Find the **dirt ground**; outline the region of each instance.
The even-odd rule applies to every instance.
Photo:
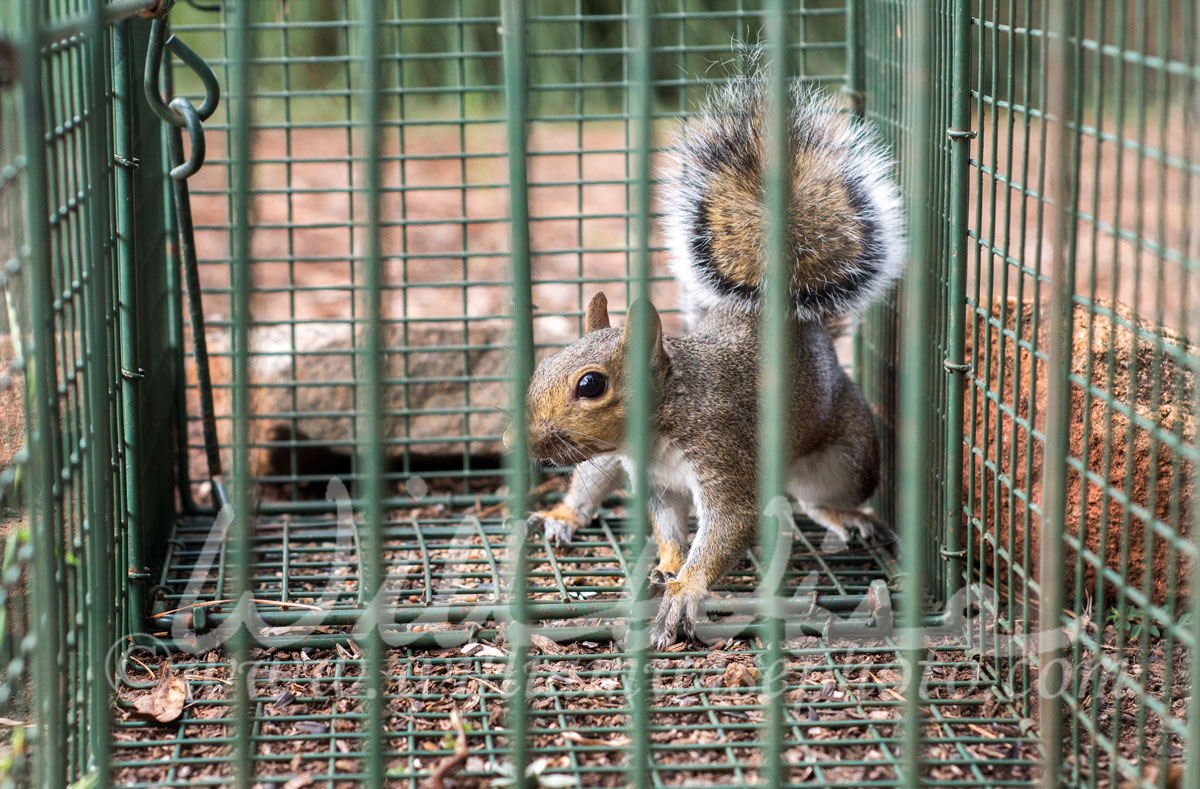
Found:
[[[402,145],[394,131],[384,141],[382,233],[385,320],[468,319],[472,322],[507,317],[510,239],[506,142],[502,124],[407,128]],[[253,167],[253,321],[264,323],[288,318],[338,322],[363,313],[349,282],[363,280],[348,253],[363,249],[365,231],[361,190],[362,170],[338,159],[362,155],[342,130],[264,130],[256,137],[254,158],[261,162]],[[555,338],[574,337],[579,328],[580,294],[606,288],[613,312],[624,311],[629,261],[625,252],[632,223],[627,216],[626,131],[620,123],[577,125],[537,124],[531,129],[528,196],[537,328]],[[229,287],[229,206],[222,134],[209,132],[209,163],[191,182],[197,243],[210,321],[228,319],[228,298],[219,291]],[[662,310],[678,305],[673,284],[655,285],[654,302]],[[654,254],[655,270],[666,272],[663,254]]]
[[[510,648],[476,643],[464,648],[418,651],[387,658],[385,690],[391,702],[385,712],[387,771],[391,779],[425,782],[462,744],[466,753],[448,786],[486,787],[505,774],[502,693],[513,687],[507,676]],[[877,646],[851,652],[812,639],[788,643],[797,653],[788,666],[788,779],[828,786],[860,786],[869,781],[895,779],[901,708],[900,673],[894,652]],[[652,660],[649,747],[656,777],[665,785],[744,784],[758,778],[762,722],[760,653],[746,641],[732,640],[706,650]],[[254,656],[263,661],[252,694],[257,721],[257,778],[293,787],[332,780],[334,786],[351,786],[364,769],[362,653],[351,649],[282,651]],[[583,641],[541,648],[530,668],[529,700],[532,757],[541,776],[568,776],[564,785],[623,786],[629,746],[628,660],[606,643]],[[124,688],[118,702],[118,785],[148,785],[165,779],[210,782],[228,776],[231,728],[229,665],[215,652],[198,660],[177,656],[176,670],[188,679],[191,695],[180,725],[149,723],[130,708],[148,689]],[[954,652],[944,652],[930,675],[929,777],[944,780],[1028,779],[1036,748],[1023,733],[1011,704],[997,699]],[[449,719],[452,709],[465,719],[464,736],[456,735]],[[151,685],[148,672],[131,666],[134,678]],[[986,730],[973,721],[994,715]],[[120,767],[135,760],[151,764]]]

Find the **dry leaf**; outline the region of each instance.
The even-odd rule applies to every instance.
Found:
[[[169,663],[164,663],[156,686],[134,700],[134,707],[138,712],[151,717],[160,722],[167,723],[174,721],[181,715],[187,694],[187,685],[173,670]]]
[[[539,634],[531,634],[530,639],[533,645],[539,649],[543,653],[549,655],[561,655],[565,652],[561,646],[547,636]]]
[[[564,739],[577,744],[587,746],[593,746],[613,748],[623,748],[629,744],[629,738],[623,735],[620,735],[609,740],[586,737],[578,732],[570,731],[566,731],[561,733]]]
[[[761,672],[755,667],[737,663],[730,663],[726,668],[723,677],[723,683],[725,687],[751,687],[757,685],[761,677]]]

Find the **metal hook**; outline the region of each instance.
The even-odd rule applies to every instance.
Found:
[[[200,113],[185,97],[175,97],[170,103],[169,107],[182,118],[189,137],[190,150],[188,159],[175,167],[169,173],[172,178],[179,181],[185,180],[197,172],[204,162],[206,151],[205,138]]]
[[[205,88],[205,97],[197,111],[201,120],[208,120],[217,109],[220,99],[220,87],[215,73],[206,61],[180,39],[173,35],[166,41],[166,46],[198,76]]]
[[[196,113],[201,121],[206,120],[215,112],[220,100],[220,88],[215,74],[207,63],[196,53],[174,35],[166,39],[167,22],[163,19],[155,19],[152,24],[150,39],[147,53],[144,86],[147,101],[151,108],[160,119],[175,126],[182,128],[189,124],[183,116],[173,112],[162,99],[159,79],[164,53],[167,47],[194,72],[204,86],[205,98]]]

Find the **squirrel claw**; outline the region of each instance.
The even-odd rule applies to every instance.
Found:
[[[651,589],[657,594],[662,594],[666,591],[668,582],[676,580],[676,574],[664,571],[657,568],[650,572],[649,581]]]
[[[666,584],[666,592],[650,630],[650,642],[657,651],[662,651],[678,640],[677,635],[682,635],[683,640],[692,641],[696,640],[696,623],[699,615],[700,593],[679,590],[680,582],[675,579]]]
[[[574,527],[568,523],[557,519],[550,518],[546,518],[541,520],[545,537],[555,546],[571,545]]]
[[[541,524],[545,536],[554,546],[571,545],[574,532],[581,524],[574,512],[564,505],[560,504],[552,509],[533,513],[530,517],[531,523]]]

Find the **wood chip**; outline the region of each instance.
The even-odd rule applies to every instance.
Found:
[[[530,635],[530,639],[533,645],[539,649],[543,654],[550,655],[560,655],[565,654],[565,650],[557,643],[545,635],[535,633]]]
[[[722,679],[724,687],[751,687],[757,685],[761,679],[761,671],[754,666],[750,666],[740,663],[729,663],[726,668]]]
[[[282,785],[281,789],[301,789],[312,784],[313,780],[311,775],[307,773],[304,773],[286,782]]]
[[[628,737],[621,735],[608,740],[587,737],[577,732],[571,731],[566,731],[561,733],[564,739],[579,745],[611,748],[615,749],[627,746],[630,742]]]
[[[134,700],[134,708],[140,713],[151,717],[160,722],[169,723],[179,718],[182,713],[187,694],[187,687],[183,679],[176,675],[169,663],[163,663],[159,679],[155,687]]]

